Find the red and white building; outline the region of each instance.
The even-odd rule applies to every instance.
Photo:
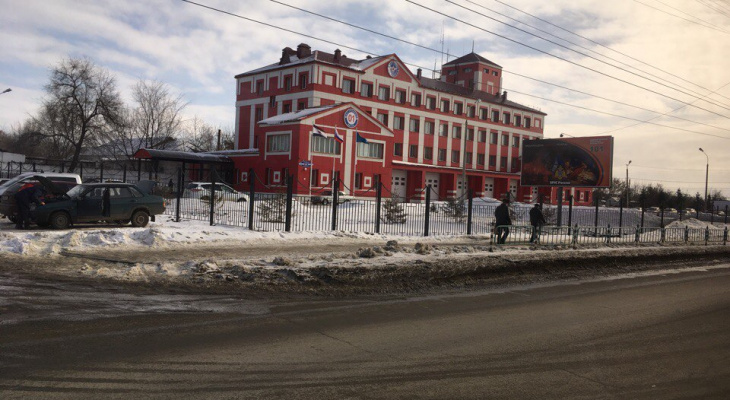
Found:
[[[334,54],[311,50],[307,44],[300,44],[296,49],[284,48],[279,62],[237,75],[236,151],[229,154],[239,172],[239,189],[247,189],[250,177],[248,171],[253,170],[261,183],[272,190],[285,185],[287,176],[292,175],[295,183],[294,193],[304,194],[330,187],[335,171],[342,182],[341,190],[353,196],[374,196],[375,176],[379,177],[387,191],[416,202],[425,198],[425,186],[432,185],[432,198],[444,199],[462,194],[466,188],[472,189],[476,196],[499,198],[509,192],[520,202],[533,202],[538,200],[538,189],[520,186],[520,155],[523,141],[542,138],[546,114],[538,110],[510,101],[502,90],[502,67],[472,52],[443,65],[440,79],[426,78],[419,69],[414,75],[395,54],[359,60],[349,59],[337,49]],[[575,199],[590,198],[590,189],[576,189]],[[554,197],[553,190],[540,189],[547,203]],[[315,126],[324,133],[326,137],[315,136]],[[300,165],[304,160],[312,163],[311,169]],[[461,179],[465,167],[466,183]],[[266,190],[257,182],[257,190]],[[335,139],[336,131],[342,142]]]

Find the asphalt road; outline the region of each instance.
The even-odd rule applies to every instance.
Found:
[[[416,398],[619,399],[730,398],[730,265],[719,268],[632,278],[496,289],[457,294],[404,298],[343,300],[259,301],[260,313],[246,315],[216,312],[191,314],[137,312],[111,318],[80,321],[34,321],[0,326],[0,399],[53,398],[175,398],[227,398],[346,399]]]

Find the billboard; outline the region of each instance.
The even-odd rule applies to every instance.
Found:
[[[580,187],[610,187],[612,178],[613,137],[609,136],[534,140],[523,142],[522,157],[521,186]]]

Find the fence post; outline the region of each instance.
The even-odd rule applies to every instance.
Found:
[[[211,167],[210,179],[211,185],[210,191],[210,195],[209,220],[210,226],[214,226],[214,218],[215,198],[215,187],[216,183],[215,181],[215,177],[213,173],[213,168]]]
[[[141,180],[142,160],[141,158],[137,160],[137,173],[138,171],[137,177],[137,181],[139,181]]]
[[[82,181],[82,183],[84,178],[83,169],[83,162],[79,162],[78,164],[79,170],[79,175]]]
[[[725,207],[725,211],[724,222],[726,225],[728,221],[728,205],[726,205]]]
[[[664,223],[664,209],[663,205],[660,209],[661,217],[661,221],[660,226],[663,230],[665,226]]]
[[[635,242],[638,243],[640,242],[640,232],[641,228],[637,225],[635,233]]]
[[[425,196],[426,206],[424,220],[424,236],[429,236],[430,218],[431,200],[430,195],[431,197],[431,185],[427,185],[426,188],[426,198]]]
[[[641,211],[641,220],[640,225],[643,229],[644,225],[645,208],[642,204]]]
[[[569,210],[568,223],[568,232],[569,236],[571,234],[572,224],[572,210],[574,198],[572,194],[568,196],[568,206]]]
[[[609,244],[610,244],[611,238],[611,225],[609,224],[607,225],[606,236],[606,243]]]
[[[728,227],[726,226],[724,230],[723,239],[723,245],[727,245],[728,235]]]
[[[473,195],[473,190],[470,188],[468,191],[468,197],[467,224],[467,235],[471,235],[472,233],[472,217]]]
[[[375,175],[376,185],[376,214],[375,229],[375,233],[380,233],[381,216],[382,198],[382,184],[380,178],[380,174]]]
[[[248,173],[249,191],[248,217],[248,222],[249,230],[254,230],[254,217],[255,195],[255,183],[256,177],[255,172],[253,168],[251,168]]]
[[[32,164],[33,172],[37,172],[36,168],[36,164],[34,161]]]
[[[104,165],[103,161],[100,161],[100,182],[102,182],[104,181],[103,176],[104,178]]]
[[[619,214],[619,236],[623,235],[622,234],[622,230],[623,214],[623,208],[624,210],[623,203],[623,198],[621,198],[620,200],[619,209],[620,207]]]
[[[182,168],[178,168],[178,183],[176,197],[176,207],[175,220],[176,222],[180,222],[181,204],[182,188],[183,184],[182,185],[183,179],[183,170]],[[125,171],[126,173],[126,168]]]
[[[662,226],[660,229],[660,242],[663,243],[665,242],[666,236],[666,230],[663,225],[663,223],[662,222]]]
[[[689,227],[687,226],[685,226],[684,239],[685,243],[688,243],[689,239]]]
[[[285,232],[291,232],[292,212],[293,190],[293,175],[287,175],[287,186],[286,203],[285,226]]]
[[[339,183],[339,170],[335,174],[335,178],[333,182],[332,197],[332,209],[331,230],[334,231],[337,229],[337,218],[338,200],[339,196],[338,195],[340,181]]]
[[[594,198],[596,202],[595,209],[595,219],[594,226],[597,232],[598,223],[599,209],[599,204],[598,199],[595,199],[595,196]]]
[[[562,226],[562,210],[563,194],[564,190],[562,186],[558,188],[557,199],[557,226],[560,227]]]
[[[572,238],[572,243],[574,247],[577,245],[578,238],[580,231],[580,229],[577,224],[576,225],[573,231]]]
[[[707,226],[705,232],[705,244],[707,247],[709,240],[710,233],[709,229],[709,226]]]

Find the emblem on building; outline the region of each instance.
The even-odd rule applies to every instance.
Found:
[[[399,71],[399,67],[396,61],[395,60],[391,60],[388,64],[387,68],[388,72],[388,73],[391,77],[395,77],[398,75]]]
[[[358,122],[358,114],[355,109],[351,108],[347,110],[346,110],[344,114],[344,121],[345,125],[349,128],[354,128],[357,126]]]

